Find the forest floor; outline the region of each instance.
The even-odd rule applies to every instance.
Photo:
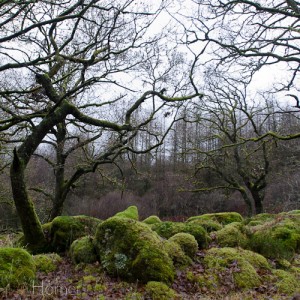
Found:
[[[8,288],[0,290],[0,299],[6,300],[21,299],[51,300],[60,299],[86,299],[105,300],[109,299],[140,300],[151,300],[145,291],[145,285],[138,282],[130,283],[123,281],[119,278],[113,278],[105,274],[98,263],[86,265],[74,265],[67,256],[62,256],[62,260],[55,271],[47,273],[37,272],[37,280],[30,286],[13,290]],[[287,295],[279,293],[274,285],[266,284],[263,283],[257,288],[245,291],[241,291],[235,287],[232,279],[233,273],[238,271],[234,265],[218,275],[222,278],[223,285],[216,290],[208,289],[204,287],[200,288],[199,285],[188,280],[186,276],[188,272],[199,275],[204,272],[204,267],[200,262],[205,253],[204,251],[200,251],[196,254],[200,259],[195,261],[193,265],[182,271],[178,271],[174,282],[172,288],[179,295],[174,299],[191,300],[209,300],[219,299],[228,300],[263,299],[268,300],[284,299],[295,300],[300,299],[300,295]],[[166,300],[170,298],[163,298]]]

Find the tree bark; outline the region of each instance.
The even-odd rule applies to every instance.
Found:
[[[10,173],[12,189],[15,205],[17,209],[23,230],[24,236],[24,242],[28,249],[35,253],[43,251],[46,246],[46,240],[38,217],[35,211],[34,206],[31,200],[28,195],[25,184],[24,175],[25,168],[23,163],[18,156],[16,149],[14,149],[13,163],[12,163]]]
[[[39,125],[35,127],[31,135],[27,137],[18,149],[14,149],[13,161],[11,166],[10,173],[13,197],[18,215],[19,215],[24,235],[24,243],[29,250],[36,253],[44,250],[47,245],[40,221],[37,215],[33,204],[28,194],[25,181],[24,174],[27,165],[31,157],[43,139],[49,131],[52,128],[66,117],[69,111],[68,103],[66,101],[65,106],[62,102],[62,106],[58,108],[51,114],[46,115]]]

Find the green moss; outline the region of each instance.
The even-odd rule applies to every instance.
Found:
[[[68,216],[59,216],[52,221],[50,238],[52,247],[55,252],[62,252],[68,250],[73,241],[77,239],[86,235],[94,233],[97,225],[103,221],[91,217],[85,216],[78,216],[74,217]]]
[[[171,300],[176,298],[176,292],[168,287],[168,286],[160,282],[151,281],[149,282],[148,282],[145,288],[147,294],[154,300]]]
[[[206,248],[210,239],[206,231],[201,225],[190,223],[173,222],[167,221],[169,222],[165,222],[157,223],[152,225],[151,228],[161,236],[167,239],[168,239],[172,236],[178,233],[188,233],[194,236],[197,242],[200,249],[202,249]]]
[[[240,288],[246,289],[255,287],[260,285],[261,281],[258,271],[262,269],[270,269],[269,265],[266,259],[262,256],[258,254],[251,251],[241,249],[229,248],[212,248],[207,251],[205,256],[203,260],[204,264],[208,270],[206,270],[206,274],[219,274],[229,269],[229,268],[236,267],[236,270],[232,274],[234,285]]]
[[[97,261],[97,257],[95,248],[93,242],[92,238],[90,236],[86,236],[76,240],[71,244],[70,251],[70,255],[73,262],[77,264],[80,263],[93,263]]]
[[[239,246],[243,248],[247,245],[248,241],[246,234],[242,232],[242,223],[230,223],[220,230],[213,233],[220,247],[239,247]]]
[[[33,256],[33,259],[36,266],[37,271],[48,273],[56,270],[58,265],[62,260],[62,259],[58,254],[54,253],[49,253],[51,254],[41,254]]]
[[[198,244],[194,236],[188,233],[177,233],[168,240],[178,244],[186,255],[193,259],[195,257],[196,253],[198,250]]]
[[[215,231],[217,231],[223,228],[223,226],[218,222],[213,220],[207,219],[194,219],[187,222],[200,225],[209,233]]]
[[[151,225],[156,223],[160,223],[162,222],[158,216],[152,215],[154,216],[150,216],[143,221],[143,223]]]
[[[35,280],[36,273],[36,269],[34,261],[32,257],[28,252],[23,249],[17,248],[0,248],[0,287],[5,288],[8,284],[12,288],[17,288],[17,287],[32,283],[33,280]]]
[[[285,259],[290,260],[294,257],[295,253],[299,251],[300,247],[300,228],[298,224],[291,219],[287,218],[275,223],[267,223],[261,227],[255,228],[255,231],[250,239],[249,246],[252,250],[261,254],[268,258],[277,259]]]
[[[202,220],[210,220],[215,221],[221,224],[226,225],[233,222],[242,222],[243,220],[242,216],[238,213],[234,212],[224,212],[222,213],[218,213],[206,214],[198,216],[191,217],[187,220],[188,222],[199,219]]]
[[[172,261],[164,249],[164,244],[160,237],[150,229],[148,225],[142,223],[131,219],[118,217],[113,217],[100,224],[97,228],[95,239],[95,245],[100,258],[101,263],[105,270],[110,274],[132,280],[139,279],[142,283],[151,280],[161,281],[169,283],[173,281],[174,275],[174,269]]]
[[[144,297],[142,293],[136,292],[130,292],[126,294],[125,299],[126,300],[144,300]]]
[[[215,290],[218,286],[219,285],[218,276],[215,274],[206,274],[208,273],[200,274],[194,273],[190,271],[189,270],[186,274],[186,279],[194,285],[195,284],[200,288],[205,288],[211,290]]]
[[[192,260],[189,256],[186,255],[178,243],[174,242],[175,241],[166,240],[164,244],[165,249],[168,254],[171,258],[175,267],[180,268],[182,268],[192,264],[193,261]]]
[[[299,279],[296,278],[295,275],[289,272],[282,270],[273,270],[273,273],[276,277],[275,284],[278,289],[279,292],[291,295],[292,294],[296,292],[300,292],[300,283]]]
[[[137,220],[139,219],[138,210],[136,206],[130,206],[125,210],[116,214],[115,217],[129,218],[130,219]]]
[[[268,213],[260,213],[262,214],[258,214],[252,217],[248,220],[248,223],[253,222],[257,222],[261,224],[274,220],[274,219],[276,216],[276,215]]]

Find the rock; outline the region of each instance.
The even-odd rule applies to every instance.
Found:
[[[187,256],[178,243],[175,242],[170,240],[166,240],[165,242],[164,240],[164,248],[172,260],[175,267],[178,268],[182,269],[192,264],[193,263],[192,259],[188,256]]]
[[[0,248],[0,287],[3,288],[7,287],[8,285],[12,288],[17,288],[21,286],[32,284],[32,281],[34,281],[36,276],[36,267],[34,261],[32,257],[28,252],[23,249],[19,248]]]
[[[54,253],[47,253],[49,254],[44,254],[34,255],[33,258],[37,271],[43,272],[47,274],[48,273],[56,270],[59,264],[62,260],[62,259],[58,254]]]
[[[207,219],[200,219],[202,218],[198,219],[187,220],[188,223],[201,225],[208,233],[215,231],[217,231],[223,228],[223,226],[218,222],[213,220]]]
[[[242,223],[238,223],[234,222],[227,225],[223,228],[213,233],[219,246],[222,247],[242,247],[242,248],[246,247],[248,243],[248,239],[244,229]]]
[[[151,226],[152,230],[153,230],[158,233],[161,237],[168,239],[172,236],[178,233],[188,233],[192,235],[193,235],[197,242],[200,249],[202,249],[206,248],[210,239],[205,229],[200,225],[191,223],[173,222],[167,221],[169,222],[163,222],[154,224]]]
[[[125,210],[116,214],[115,217],[129,218],[130,219],[137,220],[139,219],[138,210],[136,206],[130,206]]]
[[[259,273],[263,270],[270,270],[270,267],[266,259],[262,256],[258,254],[248,250],[225,247],[226,248],[212,248],[207,251],[205,256],[203,259],[203,263],[206,269],[204,277],[210,275],[210,277],[210,278],[214,278],[211,275],[214,275],[215,284],[223,284],[222,279],[228,280],[227,272],[232,275],[228,276],[233,280],[232,284],[237,287],[243,289],[247,289],[256,287],[261,284],[261,279]],[[224,274],[224,277],[219,275]]]
[[[154,216],[150,216],[144,220],[143,219],[143,223],[151,225],[156,223],[160,223],[162,222],[158,216],[152,215]]]
[[[280,219],[257,226],[251,228],[253,233],[250,239],[249,244],[250,249],[263,255],[268,258],[273,259],[285,259],[290,260],[294,257],[295,253],[299,252],[300,248],[300,225],[298,220],[291,217],[293,216],[288,216],[284,217],[282,215]]]
[[[99,224],[103,221],[92,217],[84,216],[59,216],[54,219],[51,224],[50,233],[50,238],[51,248],[56,252],[63,252],[68,250],[73,241],[81,237],[88,235],[93,235],[95,232],[98,224]],[[49,224],[48,226],[47,226],[49,231]]]
[[[73,262],[77,264],[82,263],[93,263],[97,261],[97,257],[96,250],[93,243],[93,239],[89,236],[86,236],[76,240],[71,244],[70,251],[70,256]]]
[[[243,220],[243,218],[239,213],[235,212],[223,212],[221,213],[216,213],[206,214],[198,216],[191,217],[187,220],[188,222],[199,219],[202,220],[210,220],[215,221],[223,225],[226,225],[233,222],[242,222]]]
[[[171,289],[166,285],[160,282],[159,282],[152,281],[148,282],[145,288],[146,293],[154,300],[172,300],[176,298],[176,292],[172,289]]]
[[[132,280],[138,280],[145,283],[152,280],[157,281],[161,281],[167,283],[171,283],[174,278],[174,267],[171,259],[165,250],[163,240],[145,224],[129,218],[123,218],[119,217],[113,217],[105,221],[97,227],[95,238],[95,246],[100,259],[101,264],[108,273],[115,276],[119,276],[125,279]]]
[[[299,281],[293,273],[287,271],[281,270],[273,270],[272,273],[277,277],[274,280],[275,285],[280,293],[284,293],[290,295],[300,290],[300,285]]]
[[[190,234],[186,233],[178,233],[174,235],[168,240],[176,243],[180,246],[184,253],[192,259],[195,257],[196,253],[198,250],[198,244],[194,236]]]

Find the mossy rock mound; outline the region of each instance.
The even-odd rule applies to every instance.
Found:
[[[290,216],[277,221],[269,222],[264,224],[264,225],[253,227],[253,233],[249,242],[249,248],[256,252],[261,254],[268,258],[273,259],[285,259],[290,260],[294,257],[295,253],[299,253],[300,249],[300,226],[298,219],[294,219]]]
[[[164,222],[153,224],[151,227],[153,231],[157,232],[160,236],[165,238],[168,239],[174,235],[178,233],[188,233],[194,236],[197,242],[200,249],[202,249],[206,248],[210,240],[210,238],[206,231],[201,225],[190,223],[175,222],[167,221],[168,222]]]
[[[226,225],[235,222],[242,222],[243,220],[243,218],[239,213],[235,212],[224,212],[220,213],[216,213],[206,214],[198,216],[191,217],[186,221],[190,222],[196,220],[210,220],[215,221],[223,225]]]
[[[273,270],[272,272],[274,276],[273,281],[276,287],[280,293],[291,295],[295,293],[300,293],[300,276],[298,276],[292,272],[290,272],[283,270]]]
[[[177,233],[170,238],[169,241],[177,243],[180,247],[184,253],[192,259],[194,258],[198,250],[198,244],[194,236],[188,233]]]
[[[119,212],[114,216],[116,217],[127,218],[135,220],[139,220],[138,210],[136,206],[129,206],[126,210]]]
[[[244,248],[247,246],[248,242],[248,238],[243,227],[242,223],[238,223],[234,222],[227,225],[219,231],[213,232],[214,238],[217,242],[220,247],[240,247]]]
[[[258,214],[254,216],[253,216],[244,222],[249,226],[254,226],[261,225],[267,222],[273,221],[276,216],[275,214],[265,213],[260,213],[262,214]]]
[[[149,281],[145,287],[145,290],[150,299],[157,300],[172,300],[176,299],[177,294],[176,293],[173,289],[169,288],[166,284],[160,282],[150,281],[150,283]]]
[[[32,284],[36,277],[36,267],[34,261],[32,257],[28,252],[23,249],[19,248],[0,248],[0,287],[3,288],[7,287],[8,285],[12,288],[17,288],[21,286]]]
[[[51,226],[47,225],[48,228],[50,228],[50,241],[53,251],[58,252],[63,252],[68,250],[73,241],[81,237],[88,235],[93,235],[95,232],[97,227],[102,221],[98,219],[92,217],[84,216],[58,216],[51,222]]]
[[[181,269],[183,269],[193,263],[193,261],[182,249],[179,244],[175,242],[170,240],[166,240],[165,242],[164,240],[164,248],[167,253],[172,260],[175,267]]]
[[[218,222],[213,220],[207,219],[193,219],[191,220],[187,220],[188,223],[201,225],[208,233],[215,231],[221,230],[224,227]]]
[[[212,248],[207,251],[205,256],[203,259],[203,263],[206,269],[205,274],[203,274],[203,278],[209,277],[211,286],[223,285],[222,278],[224,278],[219,274],[226,274],[226,272],[232,272],[232,284],[238,288],[243,289],[248,289],[258,287],[262,281],[259,274],[262,270],[270,270],[270,267],[267,261],[263,256],[248,250],[225,247],[226,248]],[[227,281],[227,275],[223,276]]]
[[[164,244],[160,237],[154,232],[147,225],[129,218],[112,217],[98,226],[95,237],[95,246],[100,259],[101,264],[108,273],[115,276],[119,276],[125,279],[132,280],[138,280],[145,283],[152,280],[170,283],[173,281],[175,272],[172,260],[164,249]]]
[[[46,254],[42,254],[34,255],[33,258],[36,268],[37,271],[43,272],[47,274],[50,272],[55,271],[60,263],[62,262],[62,259],[58,254],[54,253],[48,253]]]
[[[151,225],[153,224],[160,223],[162,222],[158,216],[153,215],[148,217],[144,220],[143,219],[143,223]]]
[[[92,237],[88,236],[86,236],[81,238],[74,241],[71,245],[69,253],[71,258],[73,262],[77,264],[82,263],[87,263],[87,264],[96,262],[97,260],[97,256],[95,247],[93,241]]]

